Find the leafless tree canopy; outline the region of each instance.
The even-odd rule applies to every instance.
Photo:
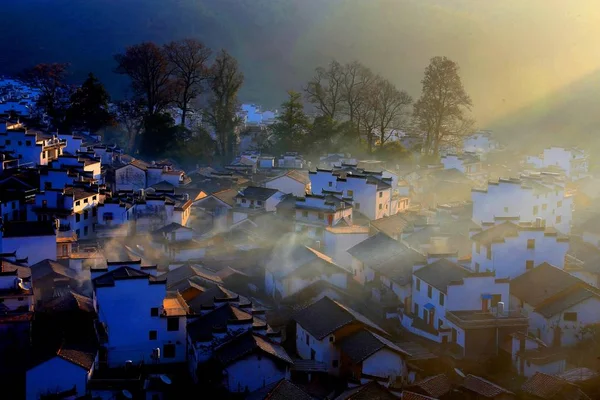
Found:
[[[441,144],[458,141],[473,128],[473,121],[466,116],[466,112],[470,110],[472,103],[462,84],[459,74],[459,67],[455,62],[445,57],[434,57],[425,71],[425,75],[422,81],[423,86],[421,98],[415,103],[413,114],[416,129],[424,135],[424,150],[426,154],[438,156]]]
[[[222,50],[217,56],[210,70],[210,74],[209,85],[211,93],[208,107],[205,111],[205,116],[209,124],[213,127],[216,137],[219,151],[221,156],[227,158],[233,154],[237,138],[237,134],[236,130],[240,121],[237,115],[238,107],[238,100],[237,96],[244,80],[243,74],[240,70],[236,59],[224,50]]]
[[[121,74],[125,74],[129,76],[132,82],[132,87],[137,96],[144,100],[148,115],[154,115],[163,111],[168,104],[172,102],[174,89],[171,83],[171,70],[170,65],[164,53],[160,47],[154,43],[150,42],[145,42],[137,45],[129,46],[124,53],[115,55],[115,59],[118,64],[116,72]]]
[[[344,71],[344,67],[334,59],[326,68],[318,67],[315,72],[315,76],[308,83],[305,89],[307,100],[314,105],[319,112],[324,116],[334,119],[341,114],[344,103],[343,93]]]
[[[203,92],[203,81],[207,80],[209,71],[208,61],[212,53],[211,49],[207,48],[203,43],[195,39],[184,39],[180,41],[174,41],[164,46],[165,55],[168,60],[176,89],[176,94],[175,103],[182,111],[181,125],[185,127],[186,117],[190,109],[190,103]]]
[[[376,109],[377,128],[379,135],[379,143],[382,148],[395,131],[406,129],[409,113],[408,109],[412,102],[411,96],[407,93],[396,88],[392,83],[387,80],[381,78],[377,80],[375,95],[376,93],[376,98],[374,105]]]

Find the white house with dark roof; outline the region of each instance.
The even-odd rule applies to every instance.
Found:
[[[43,222],[32,221],[30,222],[12,221],[3,224],[0,236],[0,252],[5,253],[11,253],[16,252],[17,258],[22,259],[27,258],[30,265],[34,264],[45,259],[57,259],[57,239],[56,230],[53,221]]]
[[[276,299],[283,299],[320,280],[326,281],[342,289],[346,289],[352,279],[349,272],[333,262],[331,258],[319,251],[300,244],[286,243],[289,239],[285,238],[276,245],[270,258],[265,267],[265,291],[267,295]]]
[[[492,355],[498,352],[498,343],[503,343],[504,337],[517,329],[527,327],[527,318],[517,312],[510,311],[509,280],[497,278],[493,272],[483,273],[475,273],[447,259],[443,258],[424,266],[415,266],[413,276],[413,312],[402,315],[402,325],[407,329],[431,340],[443,343],[454,343],[463,357],[472,358],[481,355]]]
[[[456,169],[464,174],[469,178],[475,180],[485,180],[487,176],[487,172],[483,170],[482,162],[478,156],[472,153],[465,153],[461,154],[447,154],[441,157],[441,162],[445,169]]]
[[[477,131],[463,139],[463,151],[467,152],[471,152],[484,155],[488,153],[496,150],[500,147],[498,142],[493,138],[493,132],[489,131]]]
[[[296,350],[301,359],[312,360],[323,363],[330,374],[340,375],[340,366],[341,354],[339,342],[351,335],[361,330],[366,329],[375,333],[380,336],[388,336],[387,332],[363,315],[326,296],[298,312],[294,317],[296,324]]]
[[[515,223],[509,220],[505,221],[497,218],[497,224],[490,227],[484,226],[484,230],[471,236],[473,244],[470,270],[475,272],[494,271],[499,278],[515,278],[545,261],[562,269],[565,264],[565,257],[569,248],[569,238],[558,234],[554,229],[545,227],[539,224]]]
[[[339,226],[352,226],[352,213],[353,209],[350,201],[346,201],[330,193],[321,195],[307,194],[303,197],[295,197],[295,231],[306,235],[314,240],[323,241],[324,237],[325,228]]]
[[[471,199],[473,203],[473,221],[478,224],[493,222],[495,218],[514,218],[518,221],[531,222],[541,218],[543,224],[549,227],[554,227],[560,232],[567,234],[571,232],[573,197],[565,191],[565,183],[560,181],[554,174],[539,174],[527,176],[523,175],[519,178],[500,179],[496,182],[488,182],[486,189],[477,188],[471,189]]]
[[[352,271],[352,266],[353,258],[348,251],[356,245],[362,242],[368,238],[370,233],[369,228],[365,226],[355,225],[338,224],[337,226],[327,226],[324,232],[321,249],[326,254],[338,265],[349,271]]]
[[[66,141],[60,139],[55,135],[47,135],[41,132],[33,130],[27,130],[22,123],[0,123],[0,143],[6,151],[10,151],[17,155],[20,165],[27,165],[32,166],[47,165],[50,161],[55,160],[58,156],[62,154],[63,150],[66,145]]]
[[[158,362],[162,364],[182,362],[186,360],[186,319],[188,308],[184,300],[177,294],[166,294],[166,280],[154,276],[142,270],[139,265],[128,263],[122,267],[117,263],[110,263],[104,271],[96,271],[93,280],[95,299],[97,304],[99,319],[105,328],[106,336],[102,339],[107,350],[106,359],[99,360],[111,367],[124,366],[126,361],[151,363]]]
[[[100,238],[113,237],[124,237],[130,235],[134,227],[134,204],[124,199],[116,198],[107,198],[101,203],[97,205],[97,222],[94,228],[96,236]]]
[[[55,398],[64,398],[68,395],[75,397],[85,396],[88,392],[87,384],[91,378],[94,371],[98,366],[98,353],[97,349],[79,346],[63,345],[54,356],[38,364],[27,370],[26,375],[26,394],[25,398],[28,400],[37,400],[46,396],[58,396]]]
[[[276,210],[276,205],[280,203],[285,196],[285,194],[276,189],[253,186],[248,186],[242,190],[234,197],[235,203],[233,211],[233,224],[247,218],[250,215],[265,212],[272,212]]]
[[[539,169],[558,168],[563,171],[568,178],[574,181],[588,176],[589,167],[588,162],[589,157],[584,150],[575,148],[551,147],[543,150],[543,152],[537,156],[527,156],[526,163],[530,164]]]
[[[359,211],[367,217],[372,220],[384,217],[390,215],[393,209],[398,209],[392,206],[392,178],[384,178],[381,172],[372,172],[353,168],[350,170],[330,170],[317,168],[316,171],[309,171],[309,177],[311,181],[311,189],[314,194],[320,194],[330,191],[341,192],[343,198],[352,199],[352,203],[355,211]]]
[[[513,299],[512,304],[518,304],[520,309],[529,319],[529,331],[549,346],[572,346],[583,340],[584,336],[581,331],[585,326],[600,323],[600,316],[598,312],[600,305],[600,293],[596,289],[577,278],[558,268],[547,263],[544,263],[511,281],[511,295]]]
[[[175,186],[183,185],[189,183],[189,179],[183,171],[176,170],[172,166],[155,163],[147,163],[141,160],[134,160],[129,163],[116,169],[115,172],[115,190],[135,190],[144,189],[157,183],[163,181],[169,182]]]
[[[158,248],[161,249],[168,258],[173,261],[186,261],[203,258],[206,252],[206,246],[201,242],[195,239],[197,235],[194,230],[177,223],[173,222],[155,231],[151,232],[153,244]]]
[[[297,170],[290,170],[282,175],[270,179],[265,182],[265,187],[277,190],[285,194],[291,193],[299,197],[311,192],[310,180],[307,174]]]

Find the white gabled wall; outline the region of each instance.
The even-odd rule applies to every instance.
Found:
[[[298,354],[302,359],[309,360],[311,359],[311,350],[314,350],[315,354],[314,360],[322,362],[326,364],[328,368],[328,373],[336,375],[339,373],[340,350],[335,345],[335,339],[334,335],[329,335],[321,340],[318,340],[305,330],[304,330],[300,324],[296,323],[296,347]],[[333,367],[333,360],[338,361],[338,367]]]
[[[387,348],[383,348],[370,356],[362,362],[362,373],[365,374],[376,376],[383,378],[396,377],[403,377],[405,369],[403,357]]]
[[[75,386],[77,391],[77,396],[82,396],[86,394],[86,388],[90,373],[83,368],[58,356],[56,356],[28,370],[26,374],[26,400],[38,400],[41,395],[69,390]]]
[[[289,378],[289,368],[281,362],[277,362],[270,357],[262,354],[260,358],[256,355],[252,354],[232,364],[225,368],[224,383],[228,391],[233,393],[252,392],[285,378]]]

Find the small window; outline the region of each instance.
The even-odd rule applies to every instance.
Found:
[[[379,192],[379,198],[382,198],[383,192]]]
[[[308,211],[302,211],[302,217],[307,218],[308,216]]]
[[[306,345],[309,345],[309,337],[308,333],[306,333],[306,337],[305,339]]]
[[[260,206],[264,205],[263,204],[263,202],[261,201],[257,201],[257,205]]]
[[[347,196],[349,197],[353,197],[353,190],[347,190]]]
[[[526,270],[530,270],[534,268],[534,260],[527,260],[526,263]]]
[[[445,301],[445,297],[443,293],[440,293],[439,296],[439,304],[440,306],[444,306]]]
[[[243,204],[247,203],[246,202],[246,199],[242,199],[241,202]]]
[[[75,204],[76,206],[80,206],[81,202],[80,201],[76,201]]]
[[[6,140],[5,143],[6,145],[10,145],[11,144],[11,140]]]
[[[167,321],[167,331],[178,331],[179,329],[179,318],[168,318]]]
[[[562,219],[562,218],[561,216],[557,216],[556,219],[556,223],[561,223]]]
[[[488,260],[492,260],[492,251],[491,244],[487,246],[487,254],[486,256]]]
[[[87,198],[83,200],[84,204],[90,203],[89,202]]]
[[[318,219],[320,220],[324,220],[325,218],[324,213],[318,213]]]
[[[334,337],[332,336],[329,337],[329,342],[333,343],[334,341]]]
[[[382,210],[382,204],[379,204],[379,208],[378,206],[379,210]]]
[[[84,229],[84,236],[87,236],[88,234],[88,226],[85,226]]]
[[[316,228],[315,231],[315,235],[320,237],[321,236],[323,235],[323,228]]]
[[[502,301],[502,297],[501,294],[493,294],[491,298],[491,305],[492,307],[496,307],[498,304],[498,303]]]
[[[31,146],[31,141],[30,140],[26,140],[26,146]]]
[[[76,232],[76,236],[79,237],[80,237],[80,229],[77,229]]]
[[[475,263],[474,268],[475,266],[475,271],[477,274],[480,270],[480,265],[479,263]]]
[[[476,253],[478,254],[480,253],[481,245],[478,241],[476,244]]]
[[[562,205],[562,201],[558,201],[557,203],[557,207],[561,207]]]
[[[577,320],[577,312],[565,312],[563,315],[563,320],[565,321],[576,322]]]
[[[355,203],[354,205],[357,210],[360,210],[360,203]]]
[[[149,331],[149,340],[157,340],[157,332],[156,330],[153,330]]]
[[[547,208],[547,204],[542,204],[542,211],[545,211]]]
[[[89,216],[89,211],[87,210],[85,210],[83,216],[84,214],[84,220],[87,220]]]
[[[92,197],[93,202],[94,201],[97,200],[97,196],[95,195],[93,196]]]
[[[537,215],[538,213],[538,206],[534,206],[533,209],[533,215]]]
[[[419,315],[419,305],[415,303],[414,306],[414,315],[417,316]]]
[[[534,249],[535,247],[535,239],[528,239],[527,242],[527,249]]]
[[[427,294],[429,298],[432,298],[432,287],[429,285],[428,284]]]
[[[332,187],[332,182],[328,182],[328,187]]]
[[[94,206],[92,209],[92,216],[95,217],[97,216],[97,208]]]
[[[154,307],[152,308],[151,309],[151,316],[155,317],[159,315],[159,308],[155,307]]]
[[[339,363],[338,360],[333,360],[332,363],[332,367],[334,368],[338,368]]]
[[[176,348],[174,344],[165,344],[163,347],[163,357],[166,358],[175,358],[175,350]]]
[[[504,212],[507,213],[508,213],[509,209],[509,207],[504,207]]]
[[[80,222],[81,218],[81,215],[77,213],[75,215],[76,222]]]
[[[421,281],[418,279],[416,279],[416,290],[419,291],[420,291]]]

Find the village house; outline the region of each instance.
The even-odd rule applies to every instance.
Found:
[[[518,375],[529,378],[539,372],[546,373],[552,375],[557,375],[565,371],[566,365],[567,353],[562,348],[549,346],[533,334],[524,332],[516,332],[511,335],[512,339],[512,348],[511,352],[512,364]]]
[[[518,179],[500,179],[496,182],[489,182],[486,189],[472,188],[471,198],[473,205],[473,221],[478,224],[494,221],[495,218],[515,218],[519,221],[530,222],[540,218],[545,226],[554,227],[561,233],[569,234],[571,230],[573,197],[565,191],[564,183],[556,182],[552,175],[540,176],[534,177],[522,177]]]
[[[471,152],[483,155],[499,149],[499,145],[497,141],[493,138],[493,132],[485,130],[475,132],[468,136],[463,139],[463,152]]]
[[[77,271],[56,261],[49,259],[45,259],[30,266],[34,288],[35,286],[35,296],[36,302],[44,302],[61,295],[63,293],[73,291],[86,294],[91,296],[91,288],[89,274]]]
[[[277,159],[277,166],[280,168],[288,168],[301,169],[305,167],[305,161],[302,156],[296,152],[286,152]]]
[[[511,279],[523,274],[541,263],[547,262],[560,268],[564,268],[566,255],[569,248],[569,238],[558,234],[555,229],[545,227],[538,222],[533,224],[520,223],[505,219],[496,219],[497,224],[471,236],[473,242],[471,266],[471,270],[475,272],[495,271],[498,277]]]
[[[289,170],[284,174],[270,179],[266,181],[265,186],[268,188],[275,189],[285,194],[291,193],[298,197],[302,197],[311,192],[310,180],[306,174],[297,170]]]
[[[461,398],[469,400],[484,400],[488,399],[501,400],[514,400],[518,397],[512,392],[488,380],[481,377],[470,374],[464,378],[462,382],[457,388],[457,390],[460,394]]]
[[[414,267],[412,298],[413,308],[412,313],[402,315],[402,325],[408,330],[435,341],[454,344],[457,352],[464,358],[475,358],[483,355],[496,356],[501,349],[510,352],[509,348],[503,349],[499,347],[508,335],[527,326],[527,318],[518,312],[510,311],[509,280],[497,278],[493,272],[483,273],[474,273],[450,260],[442,258],[427,265]]]
[[[551,147],[543,150],[543,152],[537,156],[528,156],[525,163],[533,165],[536,169],[542,169],[557,168],[563,171],[568,178],[573,181],[584,178],[588,176],[588,156],[584,150],[575,148]]]
[[[247,218],[250,215],[266,212],[272,212],[276,211],[276,205],[282,200],[285,195],[277,189],[266,188],[254,186],[248,186],[242,190],[234,197],[235,203],[233,211],[233,224]]]
[[[600,288],[600,248],[585,241],[581,237],[571,236],[569,243],[569,250],[566,256],[564,270],[570,274],[597,288]]]
[[[19,164],[23,166],[33,166],[46,165],[53,160],[57,159],[61,155],[67,142],[59,139],[56,135],[47,135],[39,131],[28,131],[22,123],[14,123],[4,122],[0,124],[0,143],[5,151],[13,152],[19,160]]]
[[[79,346],[65,345],[58,350],[54,356],[48,359],[28,370],[26,376],[26,400],[35,400],[47,398],[67,398],[64,396],[71,396],[76,397],[85,396],[88,392],[88,383],[91,378],[94,371],[98,366],[98,350]]]
[[[321,156],[319,160],[319,167],[328,169],[339,168],[344,164],[348,164],[357,165],[357,158],[352,158],[349,154],[341,153],[331,153],[324,156]]]
[[[290,296],[317,281],[326,281],[342,289],[346,289],[351,281],[350,273],[333,262],[331,258],[319,251],[301,244],[287,243],[290,239],[284,238],[281,242],[277,243],[271,257],[265,267],[265,291],[268,296],[277,299],[283,299]]]
[[[158,278],[141,269],[139,264],[111,262],[105,269],[95,271],[93,278],[94,292],[100,319],[106,330],[106,336],[103,341],[107,351],[101,358],[100,362],[106,363],[110,367],[124,366],[126,361],[130,360],[135,363],[144,362],[149,364],[161,362],[160,364],[182,362],[186,360],[186,319],[188,307],[183,299],[177,294],[167,295],[166,280]]]
[[[135,190],[144,189],[159,182],[165,181],[176,186],[180,186],[189,183],[189,179],[184,172],[174,169],[169,165],[163,165],[156,163],[147,163],[141,160],[134,160],[129,163],[115,169],[115,190]]]
[[[351,272],[353,259],[351,255],[348,251],[355,246],[368,238],[370,232],[369,227],[357,225],[348,225],[344,223],[339,223],[335,226],[327,226],[325,229],[322,244],[322,251],[327,255],[332,258],[333,262]]]
[[[20,221],[27,220],[27,205],[34,200],[37,190],[35,186],[23,181],[14,176],[10,176],[0,181],[0,212],[2,217],[2,221]]]
[[[392,205],[392,187],[391,183],[392,179],[383,177],[382,172],[373,172],[363,171],[359,174],[351,171],[347,172],[342,170],[328,170],[319,168],[315,171],[310,171],[309,175],[311,182],[311,189],[314,194],[322,194],[331,191],[340,193],[343,199],[352,199],[352,203],[354,210],[363,214],[371,220],[382,218],[391,214],[393,210],[398,210],[397,204]]]
[[[397,308],[404,308],[408,313],[411,309],[412,287],[412,280],[413,266],[419,264],[425,264],[427,260],[425,256],[403,244],[391,238],[384,233],[380,232],[349,249],[348,253],[352,256],[352,271],[354,279],[363,285],[371,284],[372,290],[376,292],[380,300],[389,292],[396,298]]]
[[[197,235],[192,229],[173,222],[151,233],[153,244],[159,249],[173,262],[180,261],[188,261],[202,258],[205,254],[207,248],[201,242],[195,239]]]
[[[82,175],[86,173],[89,174],[95,183],[103,184],[103,175],[101,169],[101,162],[100,158],[96,158],[93,152],[84,152],[78,151],[76,154],[66,153],[61,154],[57,159],[52,161],[48,164],[51,168],[60,169],[68,168],[78,172]]]
[[[563,399],[586,400],[592,400],[577,385],[570,382],[559,377],[539,372],[526,381],[521,387],[519,394],[524,400],[558,400]]]
[[[387,332],[367,318],[359,313],[327,297],[323,298],[298,312],[294,317],[296,329],[296,350],[300,358],[325,363],[328,373],[338,376],[344,370],[341,366],[342,354],[339,343],[351,335],[365,329],[375,333],[380,336],[388,336]],[[374,372],[389,369],[400,372],[404,371],[401,357],[392,356],[389,362],[382,365],[372,364],[370,360],[363,363],[369,372]],[[383,361],[385,355],[381,355],[381,360],[377,360],[380,354],[384,354],[390,348],[384,345],[378,350],[387,349],[383,352],[376,351],[371,355],[376,355],[372,361]],[[356,368],[357,361],[352,363],[352,359],[348,359],[345,367],[351,370]],[[391,353],[396,354],[403,352],[394,349]],[[357,369],[356,372],[360,373],[363,369]],[[358,361],[358,366],[362,362]]]
[[[464,174],[470,179],[477,181],[485,181],[487,178],[487,173],[483,168],[481,160],[477,155],[470,153],[464,153],[462,154],[448,154],[441,157],[441,162],[443,165],[444,169],[456,169]]]
[[[581,330],[587,326],[600,323],[600,316],[597,311],[600,304],[600,295],[597,290],[579,279],[552,265],[544,263],[511,281],[510,290],[513,305],[517,304],[522,312],[529,318],[529,331],[549,346],[559,347],[572,346],[583,340],[585,336]]]
[[[56,228],[53,221],[43,222],[30,222],[12,221],[3,224],[0,234],[0,253],[15,253],[18,259],[27,259],[29,264],[32,265],[44,259],[57,259],[57,239]]]
[[[112,198],[106,197],[104,203],[98,204],[97,211],[97,222],[94,228],[95,234],[98,238],[121,237],[125,237],[131,234],[134,228],[133,224],[134,220],[135,205],[125,199],[117,198]]]
[[[344,200],[328,192],[321,195],[307,194],[303,197],[299,197],[295,198],[295,213],[294,217],[295,231],[304,234],[310,238],[319,241],[323,241],[325,228],[342,225],[347,226],[352,226],[352,213],[353,209],[350,202]]]

